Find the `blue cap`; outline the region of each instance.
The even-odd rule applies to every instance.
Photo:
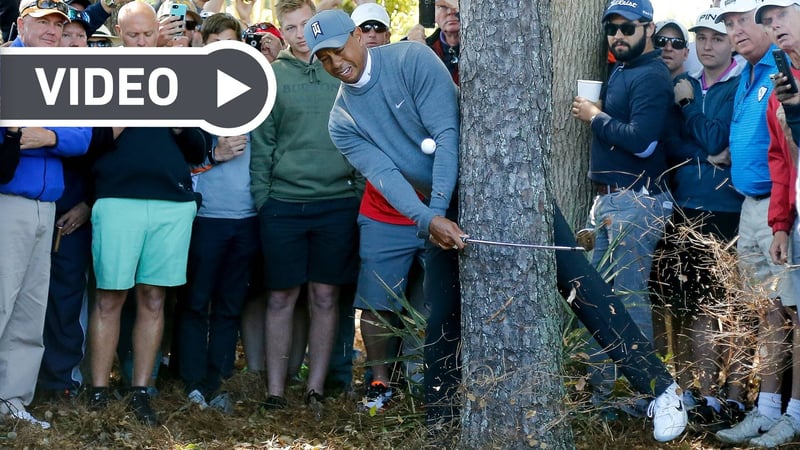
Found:
[[[642,19],[644,21],[649,22],[653,20],[653,8],[651,2],[648,0],[611,0],[607,6],[603,16],[602,20],[606,21],[610,15],[619,15],[631,21]]]
[[[340,48],[344,46],[355,27],[353,20],[342,10],[335,9],[331,10],[324,10],[313,16],[306,24],[304,28],[304,35],[307,45],[311,48],[312,60],[317,51],[328,48]]]

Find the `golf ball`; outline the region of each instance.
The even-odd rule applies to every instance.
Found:
[[[421,142],[420,147],[423,153],[428,154],[433,154],[436,149],[436,142],[431,138],[426,138]]]

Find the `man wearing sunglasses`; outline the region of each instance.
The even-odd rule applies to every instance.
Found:
[[[665,220],[671,213],[671,206],[662,177],[667,168],[662,142],[665,132],[663,117],[673,100],[673,90],[670,74],[653,44],[653,9],[649,0],[611,0],[602,18],[609,47],[617,61],[607,83],[601,106],[581,97],[574,98],[572,111],[575,118],[588,123],[593,134],[589,177],[598,192],[589,218],[597,233],[592,262],[603,273],[615,273],[613,285],[630,315],[648,339],[653,343],[653,325],[648,290],[648,283],[654,249],[663,234]],[[680,388],[674,383],[659,399],[654,410],[654,434],[657,439],[672,435],[670,424],[682,420],[677,416],[683,409]],[[599,400],[613,387],[613,369],[602,365],[589,376]]]
[[[676,77],[684,72],[684,64],[688,57],[689,51],[687,47],[688,37],[688,32],[684,26],[679,22],[673,19],[666,20],[656,23],[656,33],[653,39],[654,47],[661,50],[661,57],[667,66],[672,77]]]
[[[361,43],[368,48],[390,43],[390,18],[385,8],[377,3],[364,3],[354,9],[351,17],[360,33],[357,31]]]
[[[58,128],[26,127],[11,135],[5,130],[5,139],[19,139],[21,151],[19,162],[13,178],[0,186],[0,248],[3,252],[0,256],[0,327],[0,397],[4,400],[0,405],[0,414],[47,428],[49,423],[37,420],[24,407],[31,402],[43,352],[43,326],[45,318],[51,265],[50,254],[56,212],[55,201],[61,197],[64,190],[64,179],[61,157],[83,155],[87,150],[91,136],[90,128]],[[17,22],[19,36],[11,43],[11,47],[59,47],[64,25],[68,20],[66,3],[52,0],[25,0],[20,4]]]

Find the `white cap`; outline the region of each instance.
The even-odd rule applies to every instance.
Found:
[[[760,16],[763,12],[765,7],[786,7],[795,4],[800,5],[800,1],[788,0],[761,0],[758,7],[755,12],[755,22],[761,24],[761,18]]]
[[[724,34],[728,34],[724,23],[715,22],[717,18],[720,14],[721,10],[720,8],[710,8],[710,9],[703,11],[698,17],[694,26],[688,29],[691,32],[696,32],[700,29],[706,28]]]
[[[725,14],[732,13],[744,13],[750,11],[754,11],[757,7],[756,0],[722,0],[720,6],[722,11],[718,14],[716,22],[721,23]]]
[[[368,21],[376,21],[381,23],[388,28],[390,27],[390,18],[385,8],[377,3],[364,3],[355,8],[351,14],[351,18],[357,27]]]
[[[654,34],[658,35],[661,30],[665,27],[670,26],[678,30],[681,34],[683,39],[688,42],[689,38],[688,32],[683,24],[673,19],[668,19],[666,20],[660,21],[655,24],[656,29]]]

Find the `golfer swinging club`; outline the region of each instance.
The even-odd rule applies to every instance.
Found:
[[[370,49],[364,48],[353,35],[355,24],[343,11],[325,10],[312,17],[305,26],[304,34],[314,56],[320,59],[326,71],[343,82],[330,115],[329,130],[333,142],[355,167],[379,190],[392,206],[416,223],[421,233],[430,235],[426,250],[424,294],[432,308],[426,331],[425,360],[425,395],[427,423],[431,425],[458,418],[458,407],[451,400],[460,381],[460,365],[457,354],[460,337],[460,296],[457,249],[463,249],[466,235],[455,222],[457,215],[455,189],[458,171],[459,114],[456,87],[442,61],[424,45],[411,42],[400,42]],[[565,296],[574,291],[576,298],[570,305],[636,388],[644,393],[658,395],[651,405],[655,439],[662,441],[671,440],[683,433],[687,419],[685,408],[672,408],[680,391],[644,335],[638,329],[610,288],[580,253],[557,251],[558,290]],[[558,208],[554,207],[555,245],[575,247],[576,243]],[[435,147],[425,140],[433,139]]]

